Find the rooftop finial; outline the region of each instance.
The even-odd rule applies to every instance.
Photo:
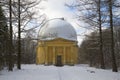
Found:
[[[61,20],[65,20],[63,16],[61,19]]]

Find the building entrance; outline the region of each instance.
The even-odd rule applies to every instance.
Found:
[[[62,66],[63,65],[62,62],[62,56],[61,55],[57,55],[56,62],[56,66]]]

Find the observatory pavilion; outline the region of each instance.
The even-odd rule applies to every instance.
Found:
[[[60,18],[57,19],[53,19],[48,21],[40,28],[38,36],[38,43],[36,51],[37,52],[36,57],[36,64],[55,65],[72,65],[77,64],[78,60],[78,52],[77,39],[77,35],[75,30],[72,25],[65,20]]]

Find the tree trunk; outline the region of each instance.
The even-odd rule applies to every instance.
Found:
[[[103,52],[103,45],[102,32],[101,19],[101,5],[100,7],[101,3],[101,0],[99,0],[98,7],[99,11],[98,9],[99,15],[99,30],[100,42],[100,56],[101,68],[104,69],[105,69],[104,59]]]
[[[9,12],[10,18],[9,23],[10,21],[9,26],[10,24],[10,29],[9,42],[9,54],[8,59],[9,57],[8,61],[9,59],[9,69],[8,67],[9,71],[10,71],[14,70],[12,68],[12,11],[11,0],[9,0],[9,8],[10,14]]]
[[[114,39],[113,26],[113,21],[112,17],[113,19],[112,6],[112,0],[110,0],[109,3],[109,11],[110,15],[109,18],[110,16],[110,21],[111,33],[111,48],[112,60],[112,66],[113,70],[112,68],[113,72],[117,72],[118,71],[117,68],[115,55],[114,48],[115,42],[114,44]]]
[[[21,69],[21,34],[20,21],[20,0],[18,0],[18,53],[17,66],[18,69]]]

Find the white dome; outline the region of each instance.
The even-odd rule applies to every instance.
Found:
[[[38,37],[40,40],[50,40],[58,38],[61,38],[74,41],[77,41],[77,37],[76,32],[72,25],[65,21],[66,20],[60,19],[52,19],[54,20],[50,20],[45,23],[44,26],[41,27],[39,32]]]

